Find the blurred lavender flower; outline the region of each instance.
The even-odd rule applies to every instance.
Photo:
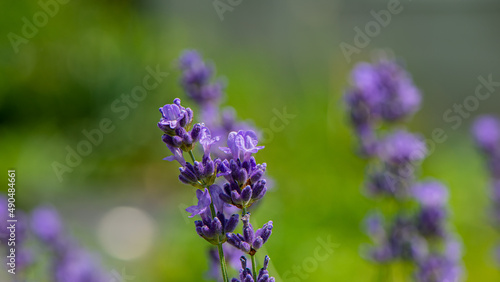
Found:
[[[491,215],[493,223],[498,231],[500,228],[500,119],[491,115],[485,115],[477,118],[474,123],[471,131],[477,145],[485,157],[488,167],[490,175],[491,199]],[[496,256],[499,263],[500,263],[500,256]]]
[[[252,272],[247,266],[247,261],[245,257],[243,255],[241,258],[241,268],[239,277],[241,279],[239,280],[233,277],[232,282],[274,282],[275,278],[274,277],[270,277],[268,270],[267,270],[270,258],[266,255],[265,257],[264,264],[263,268],[260,269],[258,275],[256,279],[252,276]]]
[[[461,250],[461,246],[455,239],[448,238],[445,244],[445,251],[441,254],[432,254],[418,262],[418,269],[415,275],[416,281],[429,282],[452,281],[459,281],[464,274],[464,271],[460,261],[462,255]]]
[[[446,227],[447,214],[446,209],[448,194],[447,188],[437,182],[426,182],[415,184],[415,171],[420,163],[427,155],[427,149],[422,137],[400,129],[381,135],[377,129],[409,117],[417,111],[421,102],[420,92],[414,85],[408,73],[395,62],[385,60],[372,64],[362,63],[357,65],[352,72],[352,87],[346,91],[345,98],[354,130],[359,140],[362,156],[372,158],[373,168],[369,172],[365,186],[369,196],[385,196],[396,203],[397,209],[391,220],[384,221],[382,216],[377,214],[368,216],[365,222],[365,229],[375,244],[364,253],[372,260],[381,263],[389,263],[400,260],[411,262],[417,269],[416,277],[422,277],[417,281],[427,281],[428,274],[434,267],[436,258],[445,256],[439,245],[453,235]],[[458,263],[462,255],[458,255],[449,265],[450,268],[460,268]],[[451,274],[438,277],[453,277]],[[417,208],[411,208],[416,202]],[[457,277],[449,281],[456,281]]]
[[[411,115],[418,110],[421,100],[421,96],[419,91],[415,86],[410,76],[400,65],[393,61],[386,60],[382,60],[373,64],[363,63],[356,65],[352,73],[352,88],[348,91],[347,100],[353,112],[354,116],[364,116],[365,121],[380,119],[387,121],[395,121]]]
[[[49,248],[53,255],[52,267],[53,273],[53,281],[60,282],[74,281],[75,282],[108,282],[106,274],[100,265],[99,258],[91,254],[84,249],[80,247],[75,243],[73,238],[65,233],[63,229],[63,225],[59,215],[55,209],[51,207],[38,207],[32,212],[31,221],[32,230],[35,236]]]
[[[487,115],[477,118],[475,121],[472,128],[472,133],[478,146],[487,154],[497,155],[500,150],[500,120],[494,116]]]
[[[427,151],[425,143],[421,137],[402,130],[399,130],[385,136],[379,143],[378,152],[380,159],[387,163],[397,165],[403,165],[417,161],[420,161],[424,159]]]
[[[390,122],[397,121],[410,116],[418,110],[421,100],[421,96],[419,91],[415,86],[409,74],[399,65],[395,62],[387,60],[382,60],[373,64],[361,63],[355,66],[351,76],[351,87],[347,90],[344,98],[349,110],[351,122],[360,141],[361,145],[361,153],[367,156],[371,156],[376,153],[377,148],[375,129],[380,121]]]
[[[255,232],[252,226],[249,222],[251,217],[247,214],[242,217],[243,225],[243,235],[239,234],[235,234],[229,233],[227,236],[228,243],[244,252],[253,256],[257,250],[261,248],[267,241],[272,233],[273,226],[273,222],[270,221],[263,225],[263,227],[259,229]]]
[[[198,52],[194,50],[186,50],[181,55],[179,61],[179,65],[183,72],[181,80],[181,83],[185,91],[189,97],[201,105],[214,104],[218,104],[223,95],[223,85],[220,80],[213,82],[211,82],[214,71],[214,67],[205,63]]]

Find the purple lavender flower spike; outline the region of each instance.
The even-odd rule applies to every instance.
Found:
[[[390,263],[398,261],[408,261],[418,268],[415,274],[417,281],[456,281],[460,275],[452,271],[444,270],[441,258],[447,256],[440,246],[451,236],[446,224],[447,215],[446,210],[448,191],[444,186],[436,182],[427,182],[414,185],[416,165],[427,156],[427,149],[424,141],[420,136],[401,130],[395,130],[384,135],[377,129],[412,116],[421,104],[421,96],[408,73],[394,61],[382,60],[373,64],[362,63],[357,65],[352,72],[352,86],[346,91],[345,100],[349,111],[351,122],[360,144],[362,157],[373,158],[366,184],[369,196],[385,196],[400,204],[391,222],[384,222],[380,215],[369,216],[365,221],[367,232],[374,242],[374,246],[370,247],[366,253],[369,258],[378,263]],[[462,256],[458,254],[456,259],[450,265],[445,259],[448,269],[453,269]],[[410,201],[418,205],[416,209],[407,205]],[[436,277],[431,277],[434,273],[438,273]],[[498,167],[500,173],[500,161]]]
[[[243,225],[243,234],[227,234],[228,239],[228,243],[248,254],[254,255],[257,250],[262,247],[263,244],[267,242],[272,232],[273,226],[272,220],[267,223],[261,228],[254,232],[253,228],[249,221],[250,221],[250,216],[251,215],[247,214],[242,217]]]
[[[242,162],[240,158],[236,159],[226,160],[217,163],[218,172],[216,176],[224,176],[228,183],[225,183],[223,193],[219,196],[222,200],[241,209],[249,207],[264,196],[267,190],[266,185],[266,180],[262,179],[267,166],[265,163],[261,164],[257,164],[254,157],[252,155]]]
[[[217,245],[224,242],[230,238],[225,235],[233,232],[237,225],[239,219],[239,215],[233,214],[228,220],[222,211],[218,211],[216,217],[212,218],[210,209],[207,207],[202,211],[198,214],[201,216],[202,220],[195,221],[195,227],[198,234],[200,236],[206,240],[213,245]]]
[[[241,268],[239,276],[240,280],[234,278],[230,281],[235,282],[255,282],[253,281],[260,282],[275,282],[275,278],[274,277],[270,277],[268,270],[267,270],[270,258],[266,255],[264,261],[264,266],[259,271],[256,278],[254,279],[252,275],[252,271],[247,266],[247,261],[245,257],[243,256],[240,258],[241,262]]]
[[[187,208],[186,209],[187,212],[191,213],[190,218],[191,218],[197,215],[200,215],[205,212],[209,208],[211,201],[209,190],[205,187],[204,191],[198,190],[196,191],[196,195],[198,199],[198,204],[194,206],[191,206]]]

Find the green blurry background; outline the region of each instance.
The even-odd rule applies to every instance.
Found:
[[[253,217],[259,225],[271,219],[275,222],[274,232],[266,247],[273,264],[273,274],[281,278],[312,257],[319,239],[330,238],[337,246],[333,254],[297,281],[366,281],[376,278],[376,268],[359,256],[360,245],[369,241],[360,228],[362,217],[378,203],[364,198],[360,192],[366,163],[354,155],[355,141],[347,124],[340,97],[348,82],[349,72],[355,62],[370,59],[374,49],[387,49],[403,59],[424,96],[423,107],[410,124],[410,128],[430,138],[434,128],[442,128],[448,137],[424,163],[421,176],[438,178],[450,187],[452,220],[465,245],[465,264],[469,281],[491,281],[500,279],[490,250],[500,238],[488,219],[488,181],[482,160],[473,147],[469,132],[472,118],[484,112],[499,112],[499,90],[466,117],[456,130],[442,118],[444,113],[474,93],[479,77],[492,74],[493,80],[500,81],[500,40],[498,36],[500,5],[499,1],[401,1],[403,10],[348,63],[339,48],[341,42],[352,44],[356,26],[362,28],[374,18],[369,11],[386,9],[388,1],[244,1],[219,17],[212,1],[75,1],[59,5],[59,9],[16,53],[7,36],[11,32],[22,36],[23,16],[30,21],[41,8],[35,1],[3,1],[0,22],[0,69],[0,126],[1,170],[15,168],[17,172],[17,200],[27,212],[39,204],[51,204],[61,211],[71,233],[88,248],[101,254],[106,269],[124,270],[137,281],[199,281],[208,268],[205,241],[196,236],[193,223],[181,209],[193,203],[194,189],[177,183],[177,165],[162,160],[169,152],[162,142],[156,124],[159,118],[158,108],[178,97],[185,98],[178,84],[179,72],[173,63],[184,48],[195,48],[216,65],[218,73],[228,80],[226,104],[234,107],[242,119],[252,119],[258,128],[269,128],[274,109],[296,115],[282,131],[276,132],[257,157],[258,162],[267,162],[269,175],[274,179],[276,189],[269,193]],[[108,252],[98,238],[99,223],[106,213],[119,206],[135,207],[143,211],[151,218],[155,231],[146,252],[131,259],[122,259]],[[96,129],[103,118],[110,118],[116,128],[75,167],[58,179],[52,166],[54,162],[65,163],[67,145],[74,149],[85,137],[81,131]],[[142,83],[147,65],[170,73],[123,121],[111,109],[112,102]],[[124,232],[142,241],[141,231],[130,227]]]

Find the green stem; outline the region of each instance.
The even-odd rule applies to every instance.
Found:
[[[242,210],[242,216],[246,215],[247,214],[247,210],[246,207],[243,207]]]
[[[255,255],[251,255],[252,266],[254,281],[257,281],[257,269]]]
[[[219,257],[221,269],[221,271],[223,279],[224,282],[229,282],[229,278],[228,277],[226,264],[223,250],[222,243],[219,238],[219,242],[217,246],[218,248]],[[210,207],[212,218],[214,218],[216,217],[215,208],[212,200],[210,204]]]
[[[225,282],[229,282],[228,274],[227,273],[225,259],[222,246],[222,243],[220,243],[218,244],[219,260],[220,258],[221,272],[223,277],[223,281]]]
[[[195,159],[195,158],[191,149],[189,152],[189,154],[193,162],[194,165]]]

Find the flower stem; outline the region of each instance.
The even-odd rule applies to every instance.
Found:
[[[220,259],[221,271],[223,279],[224,282],[229,282],[228,274],[227,273],[225,259],[222,246],[222,243],[219,242],[218,246],[219,258]]]
[[[257,269],[255,255],[251,255],[252,266],[253,276],[254,277],[254,281],[257,281]]]
[[[189,154],[193,162],[194,165],[195,159],[195,158],[193,154],[192,150],[189,150]]]
[[[219,242],[217,246],[218,248],[219,258],[223,280],[225,282],[229,282],[229,278],[228,277],[226,264],[223,250],[222,243],[219,238]],[[212,218],[215,218],[216,216],[215,208],[213,202],[213,200],[211,200],[210,207]]]
[[[242,216],[246,215],[247,214],[247,210],[246,207],[243,207],[242,210]]]

